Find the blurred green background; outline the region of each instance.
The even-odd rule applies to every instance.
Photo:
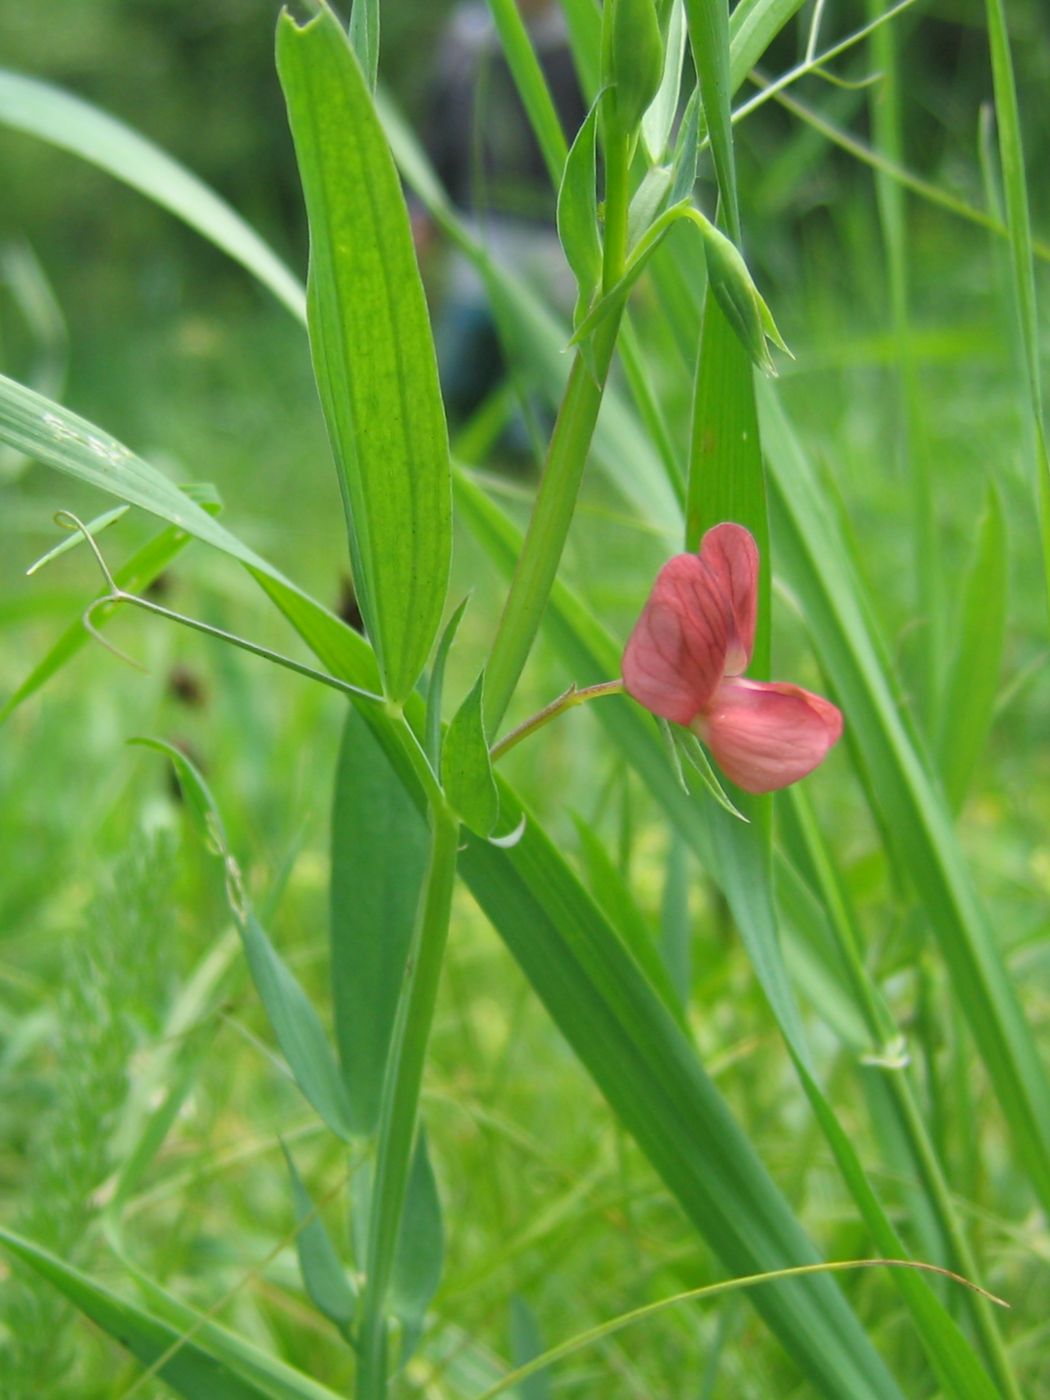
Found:
[[[149,668],[145,678],[92,648],[0,733],[0,1075],[0,1184],[18,1227],[91,1267],[106,1258],[85,1234],[129,1083],[126,1067],[158,1034],[172,996],[227,924],[215,872],[186,839],[160,762],[122,744],[142,731],[186,742],[206,769],[258,894],[275,899],[274,934],[309,985],[323,986],[327,813],[342,707],[338,699],[238,654],[135,616],[114,627],[114,637]],[[165,213],[76,158],[0,129],[0,246],[30,245],[66,322],[70,361],[63,401],[183,480],[215,481],[234,529],[327,603],[339,603],[346,566],[341,512],[301,329],[249,276]],[[481,1345],[503,1346],[507,1293],[525,1291],[551,1335],[693,1281],[709,1261],[604,1109],[475,911],[464,900],[443,992],[428,1107],[448,1218],[458,1222],[442,1306]],[[965,818],[964,837],[1020,975],[1045,973],[1046,896],[1050,893],[1050,682],[1028,460],[1003,283],[1003,250],[986,231],[910,197],[911,339],[923,395],[915,448],[930,462],[950,597],[991,476],[1005,496],[1014,554],[1003,713]],[[908,478],[896,451],[900,411],[872,173],[772,103],[737,129],[744,222],[756,276],[797,358],[782,379],[786,401],[856,537],[908,695],[925,638],[914,620]],[[222,193],[300,274],[305,271],[305,224],[271,46],[278,5],[260,0],[50,0],[41,7],[0,0],[0,61],[92,100],[156,142]],[[250,1275],[221,1316],[336,1385],[350,1369],[342,1349],[297,1301],[290,1251],[253,1272],[291,1225],[274,1133],[291,1125],[318,1180],[338,1180],[340,1155],[314,1137],[293,1093],[250,1039],[266,1032],[243,971],[234,970],[222,1008],[201,1031],[211,1052],[152,1197],[142,1204],[141,1258],[180,1294],[207,1305]],[[697,879],[697,1003],[710,1009],[699,1034],[712,1070],[792,1194],[809,1202],[820,1238],[841,1257],[867,1248],[821,1149],[804,1162],[795,1095],[742,953]],[[898,22],[906,164],[923,178],[981,205],[977,117],[992,88],[980,7],[961,0],[921,1]],[[82,550],[26,581],[22,570],[56,539],[53,510],[101,508],[69,483],[34,468],[0,486],[0,695],[15,687],[97,585]],[[574,715],[512,769],[572,846],[574,808],[631,854],[643,911],[656,915],[665,833],[644,823],[624,831],[620,772],[598,767],[592,722]],[[629,1395],[675,1394],[678,1376],[727,1340],[726,1394],[784,1394],[782,1362],[770,1346],[739,1368],[758,1326],[746,1309],[694,1319],[669,1316],[625,1349],[614,1343],[594,1362]],[[112,1351],[41,1290],[10,1290],[4,1326],[20,1394],[119,1395]],[[638,538],[619,501],[592,482],[566,564],[624,636],[657,562],[678,542]],[[1050,24],[1044,0],[1012,0],[1009,9],[1037,235],[1049,229]],[[195,546],[171,572],[166,602],[284,648],[293,645],[245,580]],[[381,77],[411,118],[423,113],[434,43],[450,6],[384,0]],[[468,539],[457,538],[457,592],[474,587],[462,675],[478,658],[503,588]],[[829,797],[860,887],[881,879],[859,799],[853,792]],[[9,285],[0,287],[0,369],[24,375],[35,349]],[[802,98],[864,138],[868,93],[807,79]],[[568,679],[542,648],[524,686],[521,710],[550,698]],[[809,7],[763,62],[770,75],[794,64],[804,50]],[[858,1280],[852,1297],[891,1333],[898,1315],[875,1279]],[[880,894],[868,917],[888,941],[908,936],[907,915]],[[865,5],[827,5],[829,38],[865,22]],[[805,657],[791,609],[783,605],[777,659]],[[657,363],[667,336],[640,289],[643,338]],[[872,72],[871,52],[855,52],[835,71],[856,81]],[[118,559],[143,526],[129,522],[104,543]],[[1014,1262],[993,1221],[986,1230],[1027,1287],[1027,1257]],[[1050,1009],[1044,983],[1028,988],[1039,1023]],[[683,384],[669,376],[668,401],[682,409]],[[581,1371],[573,1395],[600,1382]]]

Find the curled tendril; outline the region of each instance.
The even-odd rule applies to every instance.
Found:
[[[116,657],[136,670],[146,673],[148,668],[118,647],[104,636],[94,621],[94,614],[101,607],[136,601],[134,596],[119,588],[103,556],[93,535],[81,519],[69,510],[61,509],[55,513],[54,520],[60,528],[73,532],[79,532],[90,549],[102,574],[108,591],[93,601],[85,610],[82,616],[82,624],[87,632],[101,645]]]

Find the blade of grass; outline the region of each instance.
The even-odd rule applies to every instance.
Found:
[[[176,215],[253,274],[299,319],[304,318],[305,304],[302,286],[257,233],[216,193],[157,146],[95,106],[45,82],[6,70],[0,70],[0,124],[25,132],[72,153],[108,172]]]
[[[1048,600],[1050,604],[1050,457],[1048,453],[1043,405],[1033,246],[1020,121],[1005,10],[1002,0],[986,0],[986,15],[990,47],[1006,219],[1012,261],[1015,298],[1026,371],[1026,386],[1034,437],[1034,463],[1043,564]]]
[[[738,246],[741,241],[741,232],[730,106],[732,92],[729,13],[728,0],[685,0],[689,36],[724,214],[730,236]]]
[[[533,47],[518,5],[512,0],[488,0],[488,7],[499,35],[501,49],[539,145],[552,186],[557,189],[561,181],[568,151],[566,139],[547,83]]]
[[[971,564],[964,585],[955,633],[958,639],[944,689],[952,703],[943,707],[936,739],[937,757],[947,798],[953,811],[958,812],[963,804],[992,723],[999,686],[1006,619],[1007,591],[1007,537],[1001,502],[995,487],[990,485]]]
[[[188,1400],[197,1400],[204,1394],[219,1400],[263,1400],[272,1393],[251,1383],[208,1348],[195,1340],[183,1338],[181,1332],[133,1303],[111,1292],[45,1249],[1,1226],[0,1241],[13,1255],[57,1287],[82,1312],[147,1367],[154,1368],[157,1376]],[[298,1391],[286,1391],[286,1395],[315,1396],[317,1392],[305,1388]]]
[[[943,577],[928,456],[922,439],[921,399],[911,347],[905,191],[882,167],[874,170],[876,198],[883,241],[892,331],[895,343],[895,436],[900,469],[912,488],[911,524],[914,531],[912,552],[916,570],[916,604],[923,631],[923,643],[919,651],[921,669],[919,687],[926,732],[931,733],[935,717],[941,713],[940,701],[945,677],[944,638],[946,634]],[[881,81],[870,90],[869,106],[874,148],[885,156],[889,165],[903,165],[902,103],[896,35],[891,25],[880,25],[871,36],[872,58]],[[873,22],[882,8],[878,0],[868,0],[868,15]]]

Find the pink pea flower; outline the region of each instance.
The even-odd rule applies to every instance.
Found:
[[[755,630],[759,553],[751,532],[736,523],[722,523],[705,533],[698,554],[678,554],[663,567],[625,649],[622,672],[625,691],[652,713],[689,728],[703,740],[726,775],[745,792],[762,793],[782,788],[810,773],[842,735],[842,715],[834,704],[795,685],[745,680],[741,674],[750,662]]]

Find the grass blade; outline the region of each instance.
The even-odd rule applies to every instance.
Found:
[[[985,0],[990,47],[1007,229],[1011,254],[1015,297],[1026,373],[1030,413],[1033,427],[1038,510],[1045,581],[1050,604],[1050,467],[1043,404],[1033,245],[1019,113],[1003,0]]]
[[[256,232],[215,192],[157,146],[95,106],[45,82],[6,70],[0,70],[0,123],[32,135],[68,151],[101,168],[176,215],[253,274],[300,320],[304,314],[303,287]]]
[[[731,78],[729,9],[728,0],[685,0],[689,36],[717,177],[719,191],[730,236],[739,246],[741,232],[735,166],[730,103],[733,88]]]
[[[936,743],[937,757],[947,798],[953,811],[961,809],[992,723],[999,683],[1006,618],[1007,590],[1007,537],[1000,498],[994,487],[990,487],[971,566],[965,583],[956,630],[958,643],[947,678],[945,693],[952,701],[943,707]]]
[[[290,1177],[297,1229],[296,1246],[303,1283],[309,1296],[318,1310],[344,1333],[355,1315],[357,1296],[329,1234],[309,1195],[286,1145],[281,1143]]]
[[[187,1400],[196,1400],[205,1395],[216,1400],[263,1400],[272,1393],[255,1386],[203,1345],[128,1300],[124,1300],[40,1246],[0,1226],[0,1241],[13,1255],[56,1286],[83,1313]],[[304,1397],[312,1394],[305,1389],[301,1393]]]

